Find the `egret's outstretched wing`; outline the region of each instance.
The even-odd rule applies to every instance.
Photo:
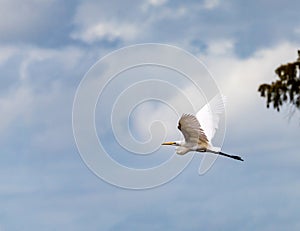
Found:
[[[178,128],[182,133],[184,137],[186,142],[192,145],[196,145],[200,142],[204,144],[208,144],[208,140],[201,127],[199,122],[195,116],[193,115],[187,114],[183,114],[179,121],[178,126]]]
[[[207,139],[211,142],[211,141],[214,136],[219,123],[220,117],[224,112],[225,110],[224,105],[226,101],[226,100],[225,96],[218,94],[215,96],[203,107],[201,109],[196,115],[196,117],[201,124],[203,130],[206,135]]]

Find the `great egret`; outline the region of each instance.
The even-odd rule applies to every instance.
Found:
[[[207,152],[224,156],[232,158],[237,160],[244,161],[240,156],[231,155],[221,152],[221,148],[213,146],[211,142],[219,123],[219,117],[224,111],[224,97],[220,95],[217,95],[197,113],[196,116],[189,114],[183,114],[178,123],[178,128],[182,133],[184,137],[183,141],[164,142],[162,145],[171,145],[176,146],[176,154],[183,155],[190,151]],[[202,125],[201,127],[199,121],[200,121]]]

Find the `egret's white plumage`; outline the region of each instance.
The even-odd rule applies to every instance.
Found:
[[[220,116],[225,113],[225,109],[226,97],[222,95],[218,94],[212,98],[207,104],[202,107],[196,115],[197,120],[201,122],[201,126],[205,133],[210,143],[214,136],[217,129],[218,129],[218,125],[220,120]]]
[[[208,152],[225,156],[239,160],[243,161],[242,157],[227,154],[222,152],[220,147],[214,147],[211,142],[214,136],[219,124],[220,116],[225,112],[224,103],[225,99],[224,96],[216,95],[213,99],[200,110],[195,116],[190,114],[183,114],[178,123],[178,128],[182,133],[184,137],[183,141],[166,142],[162,145],[172,145],[176,146],[176,153],[182,155],[183,155],[190,151]]]

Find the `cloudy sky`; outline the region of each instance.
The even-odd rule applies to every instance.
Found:
[[[265,102],[256,91],[260,83],[273,81],[276,77],[274,71],[278,65],[296,60],[300,42],[299,1],[294,0],[280,1],[259,0],[255,1],[221,1],[217,0],[189,1],[152,0],[134,1],[104,1],[100,0],[74,1],[0,0],[0,114],[0,142],[1,146],[0,165],[0,230],[223,230],[299,230],[300,191],[299,114],[295,114],[292,120],[288,119],[289,108],[285,108],[279,113],[265,107]],[[198,170],[203,154],[196,155],[186,169],[177,177],[167,184],[149,190],[132,190],[116,187],[98,178],[84,163],[77,149],[72,130],[72,107],[77,87],[90,67],[107,54],[125,46],[139,43],[163,43],[179,47],[189,52],[204,62],[228,101],[226,105],[226,132],[223,148],[226,152],[240,154],[245,159],[243,163],[220,157],[205,175],[198,175]],[[152,155],[142,156],[132,154],[119,146],[108,123],[113,102],[105,100],[96,107],[96,123],[98,135],[108,151],[118,150],[113,158],[130,167],[144,168],[154,166],[170,158],[175,150],[171,148],[162,148]],[[171,109],[152,102],[138,107],[132,114],[128,123],[134,136],[144,141],[149,138],[149,123],[162,117],[167,124],[166,138],[180,138],[176,126],[177,117]],[[141,72],[148,76],[165,76],[167,81],[189,92],[191,87],[175,74],[167,70],[144,69],[128,72],[127,77],[132,74],[131,82],[113,81],[102,96],[114,100]],[[170,101],[178,101],[178,95],[169,94]]]

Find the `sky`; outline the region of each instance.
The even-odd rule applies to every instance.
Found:
[[[299,0],[276,1],[258,0],[254,1],[220,0],[187,1],[155,0],[129,1],[104,1],[100,0],[74,1],[0,0],[0,143],[1,147],[0,164],[0,231],[29,230],[243,230],[299,230],[300,191],[299,118],[298,112],[289,120],[289,107],[284,107],[281,112],[266,108],[266,103],[257,91],[259,84],[273,81],[276,77],[274,70],[280,65],[296,60],[300,43]],[[226,131],[222,148],[226,152],[241,155],[245,161],[241,162],[219,157],[206,174],[198,175],[198,169],[204,154],[197,154],[186,168],[174,179],[160,186],[142,190],[126,189],[109,184],[94,174],[84,162],[77,148],[72,129],[72,108],[78,86],[88,71],[98,60],[123,47],[143,43],[160,43],[175,46],[188,52],[203,62],[227,100],[226,107]],[[194,102],[197,97],[194,87],[178,73],[166,68],[146,67],[125,72],[107,85],[95,108],[97,135],[112,158],[129,167],[142,168],[157,166],[173,156],[175,149],[163,147],[147,155],[134,155],[119,144],[109,123],[114,103],[124,90],[138,81],[154,78],[175,85],[164,93],[172,105],[180,105],[181,94],[172,90],[180,88]],[[157,101],[136,106],[125,125],[131,129],[132,137],[143,142],[157,136],[169,139],[180,139],[180,134],[177,128],[178,113]],[[149,130],[155,120],[164,121],[164,135],[160,131],[159,126]],[[120,138],[128,139],[128,134],[123,132],[124,124],[118,123],[115,129],[121,129]],[[137,88],[136,97],[148,92]]]

